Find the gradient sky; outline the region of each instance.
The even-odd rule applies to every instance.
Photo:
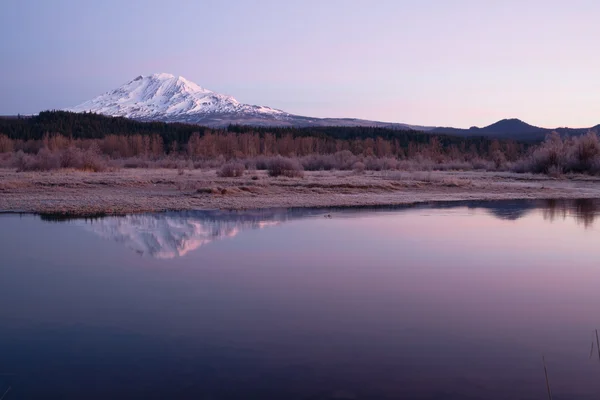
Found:
[[[497,0],[285,0],[168,0],[3,0],[0,18],[0,114],[33,113],[41,110],[74,106],[122,84],[141,74],[167,72],[183,76],[211,90],[235,96],[241,102],[271,106],[296,114],[323,117],[350,117],[428,125],[467,127],[484,125],[512,116],[543,127],[587,127],[600,123],[600,53],[598,49],[600,2],[593,0]]]

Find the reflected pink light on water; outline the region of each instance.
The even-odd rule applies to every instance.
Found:
[[[394,394],[410,385],[426,392],[431,384],[461,392],[477,386],[487,394],[510,389],[534,399],[545,386],[539,360],[546,355],[556,394],[600,394],[599,367],[588,359],[591,331],[598,327],[598,306],[600,302],[600,235],[592,223],[585,225],[573,215],[550,219],[545,211],[534,208],[512,214],[499,207],[488,210],[457,207],[357,213],[331,211],[332,219],[321,214],[292,218],[293,213],[253,218],[232,215],[204,217],[169,214],[170,224],[158,224],[165,215],[120,220],[124,225],[114,240],[99,240],[94,231],[83,231],[75,224],[36,224],[29,220],[19,221],[8,231],[9,267],[1,269],[0,296],[11,307],[0,308],[0,321],[8,321],[25,314],[24,325],[31,321],[53,325],[96,326],[202,345],[249,350],[282,366],[302,365],[351,374],[353,379],[388,388]],[[136,229],[149,233],[148,226],[166,226],[159,238],[178,238],[174,233],[191,224],[204,227],[183,236],[184,242],[194,243],[195,237],[213,239],[183,256],[169,259],[138,256],[123,239],[140,238]],[[29,250],[11,244],[11,240],[36,246],[36,262],[29,262]],[[63,257],[65,243],[87,251]],[[31,222],[21,234],[18,226]],[[62,242],[50,241],[63,234]],[[496,398],[517,398],[510,394]],[[157,247],[157,256],[166,253]],[[428,384],[419,386],[425,376]]]

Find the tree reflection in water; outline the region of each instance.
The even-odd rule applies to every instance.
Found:
[[[496,218],[511,221],[520,219],[533,212],[540,212],[545,221],[552,222],[558,219],[573,218],[586,229],[591,228],[600,208],[600,200],[588,199],[574,200],[525,200],[503,201],[442,202],[390,207],[338,208],[316,209],[309,208],[232,211],[191,211],[104,217],[67,220],[103,238],[118,242],[141,255],[154,258],[165,259],[180,257],[209,243],[222,239],[231,238],[246,230],[260,229],[290,221],[313,217],[334,216],[338,218],[360,217],[377,212],[388,212],[396,214],[409,211],[442,210],[457,210],[462,209],[482,211]],[[41,218],[47,221],[64,222],[65,218],[46,215]]]
[[[547,200],[540,202],[543,216],[545,220],[552,222],[558,218],[565,219],[568,217],[572,217],[586,228],[591,228],[600,209],[600,200],[594,199],[576,199],[574,200]]]

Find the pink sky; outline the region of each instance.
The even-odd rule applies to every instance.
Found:
[[[0,80],[0,114],[33,113],[41,110],[73,106],[120,85],[138,75],[164,71],[183,76],[207,88],[235,96],[242,102],[272,106],[296,114],[323,117],[352,117],[427,125],[467,127],[487,125],[503,118],[516,117],[542,127],[589,127],[600,123],[600,58],[595,39],[600,36],[600,3],[590,0],[558,1],[392,0],[366,1],[355,0],[251,1],[129,1],[126,8],[120,0],[94,1],[58,0],[50,3],[31,0],[5,0],[0,18],[0,36],[11,39],[0,41],[3,58]]]

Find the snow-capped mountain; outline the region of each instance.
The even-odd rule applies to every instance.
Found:
[[[182,77],[164,73],[147,76],[140,76],[116,89],[74,107],[69,111],[80,112],[89,111],[106,115],[124,117],[143,120],[154,120],[188,122],[200,122],[208,117],[228,115],[241,115],[249,117],[267,117],[276,119],[289,114],[273,108],[242,104],[233,97],[213,92],[198,85]]]
[[[269,107],[244,104],[237,101],[234,97],[217,93],[204,88],[184,78],[165,73],[159,73],[147,76],[140,76],[115,89],[67,110],[74,112],[91,112],[112,116],[117,116],[146,121],[181,122],[220,127],[232,124],[242,124],[260,126],[372,126],[404,128],[425,130],[429,128],[401,124],[371,121],[356,119],[314,118],[295,115]]]

